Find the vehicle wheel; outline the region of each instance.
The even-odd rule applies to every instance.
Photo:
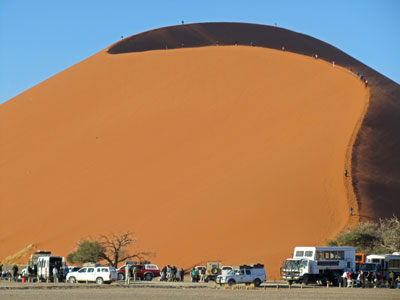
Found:
[[[76,278],[72,276],[72,278],[71,276],[68,280],[69,283],[76,283]]]
[[[228,285],[231,286],[235,285],[236,284],[235,280],[231,279],[228,281]]]
[[[104,282],[103,278],[102,277],[98,277],[96,280],[96,283],[99,284],[103,284]]]
[[[209,277],[206,277],[204,280],[205,284],[206,283],[209,281]]]
[[[261,280],[258,278],[257,277],[254,281],[254,283],[255,287],[259,287],[261,284]]]
[[[303,283],[306,285],[307,285],[311,282],[310,281],[309,275],[305,274],[307,275],[304,275],[303,279]]]
[[[123,281],[125,278],[124,274],[120,273],[118,273],[118,280],[119,280]]]
[[[288,282],[289,285],[292,285],[293,283],[292,279],[291,281],[290,279]]]
[[[217,275],[219,270],[217,267],[213,267],[211,270],[211,272],[213,275]]]
[[[152,281],[153,277],[154,276],[150,273],[147,273],[144,277],[146,281]]]

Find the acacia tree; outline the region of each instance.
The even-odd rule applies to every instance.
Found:
[[[327,242],[328,246],[354,246],[358,252],[373,253],[390,253],[400,251],[400,221],[395,215],[392,218],[380,219],[379,223],[373,223],[367,222],[359,223],[355,229],[347,229],[339,233],[336,239]]]
[[[141,260],[145,257],[152,256],[152,252],[148,251],[136,252],[131,254],[125,249],[129,246],[137,242],[137,240],[133,237],[132,232],[129,231],[124,233],[112,233],[108,235],[101,235],[99,243],[101,244],[105,251],[102,254],[102,258],[108,262],[111,265],[116,268],[120,262],[135,258]]]
[[[152,252],[146,251],[131,253],[126,249],[137,241],[133,236],[132,232],[128,231],[123,233],[112,233],[108,235],[102,235],[96,239],[88,239],[78,242],[76,251],[71,253],[67,256],[67,260],[72,263],[99,262],[103,260],[107,261],[112,267],[117,267],[120,262],[135,258],[142,260],[143,258],[152,256]]]
[[[73,253],[68,254],[67,259],[70,263],[75,264],[80,264],[88,262],[97,262],[103,259],[105,249],[103,247],[98,241],[86,239],[81,241],[77,243],[77,247],[76,251],[72,252]]]

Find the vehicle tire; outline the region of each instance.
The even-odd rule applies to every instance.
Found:
[[[144,279],[147,281],[152,281],[153,277],[154,276],[150,273],[146,273],[148,274],[145,274]]]
[[[75,277],[71,276],[68,280],[69,283],[76,283],[77,282]]]
[[[104,283],[104,281],[102,277],[98,277],[97,279],[96,277],[96,283],[100,285]]]
[[[216,275],[218,274],[218,268],[217,267],[213,267],[211,270],[211,274]]]
[[[308,276],[307,274],[303,276],[303,282],[306,286],[307,285],[310,283],[310,279],[309,274]]]
[[[122,273],[118,273],[118,280],[122,280],[121,281],[125,280],[125,275]]]
[[[261,280],[258,278],[257,277],[254,281],[254,283],[255,287],[259,287],[261,284]]]
[[[204,280],[205,284],[206,283],[209,281],[209,277],[206,277]]]
[[[289,285],[292,285],[293,283],[292,279],[291,281],[290,279],[288,282]]]
[[[228,281],[228,286],[232,286],[236,284],[235,280],[231,279]]]

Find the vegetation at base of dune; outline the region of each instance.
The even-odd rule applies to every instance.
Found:
[[[77,243],[77,248],[75,252],[70,253],[67,257],[67,261],[73,264],[80,264],[88,262],[97,262],[101,260],[102,260],[103,254],[105,250],[103,246],[96,240],[90,240],[86,239],[88,240],[84,240]]]
[[[355,229],[347,229],[339,233],[337,237],[333,240],[328,240],[327,242],[328,246],[351,246],[355,247],[357,252],[368,253],[373,253],[377,254],[382,253],[391,253],[400,251],[400,220],[395,216],[390,218],[380,219],[378,223],[364,222],[360,222]]]
[[[128,231],[123,233],[112,233],[108,235],[102,235],[95,239],[86,239],[77,243],[77,250],[67,255],[67,261],[73,264],[79,264],[89,262],[97,262],[106,261],[110,266],[117,267],[119,263],[135,258],[141,260],[146,257],[152,256],[154,254],[148,251],[136,252],[131,254],[126,248],[136,243],[136,239],[133,236],[132,232]]]

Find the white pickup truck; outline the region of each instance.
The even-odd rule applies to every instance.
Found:
[[[75,272],[71,272],[67,274],[66,280],[70,283],[85,282],[96,282],[97,284],[110,283],[118,279],[118,276],[115,268],[111,267],[98,266],[96,267],[84,267]]]
[[[244,265],[233,267],[233,269],[229,271],[226,275],[221,275],[217,276],[216,283],[221,285],[226,284],[230,286],[234,285],[238,283],[242,283],[249,284],[254,283],[255,286],[260,286],[261,283],[266,280],[266,275],[264,265],[257,264],[255,265]]]

